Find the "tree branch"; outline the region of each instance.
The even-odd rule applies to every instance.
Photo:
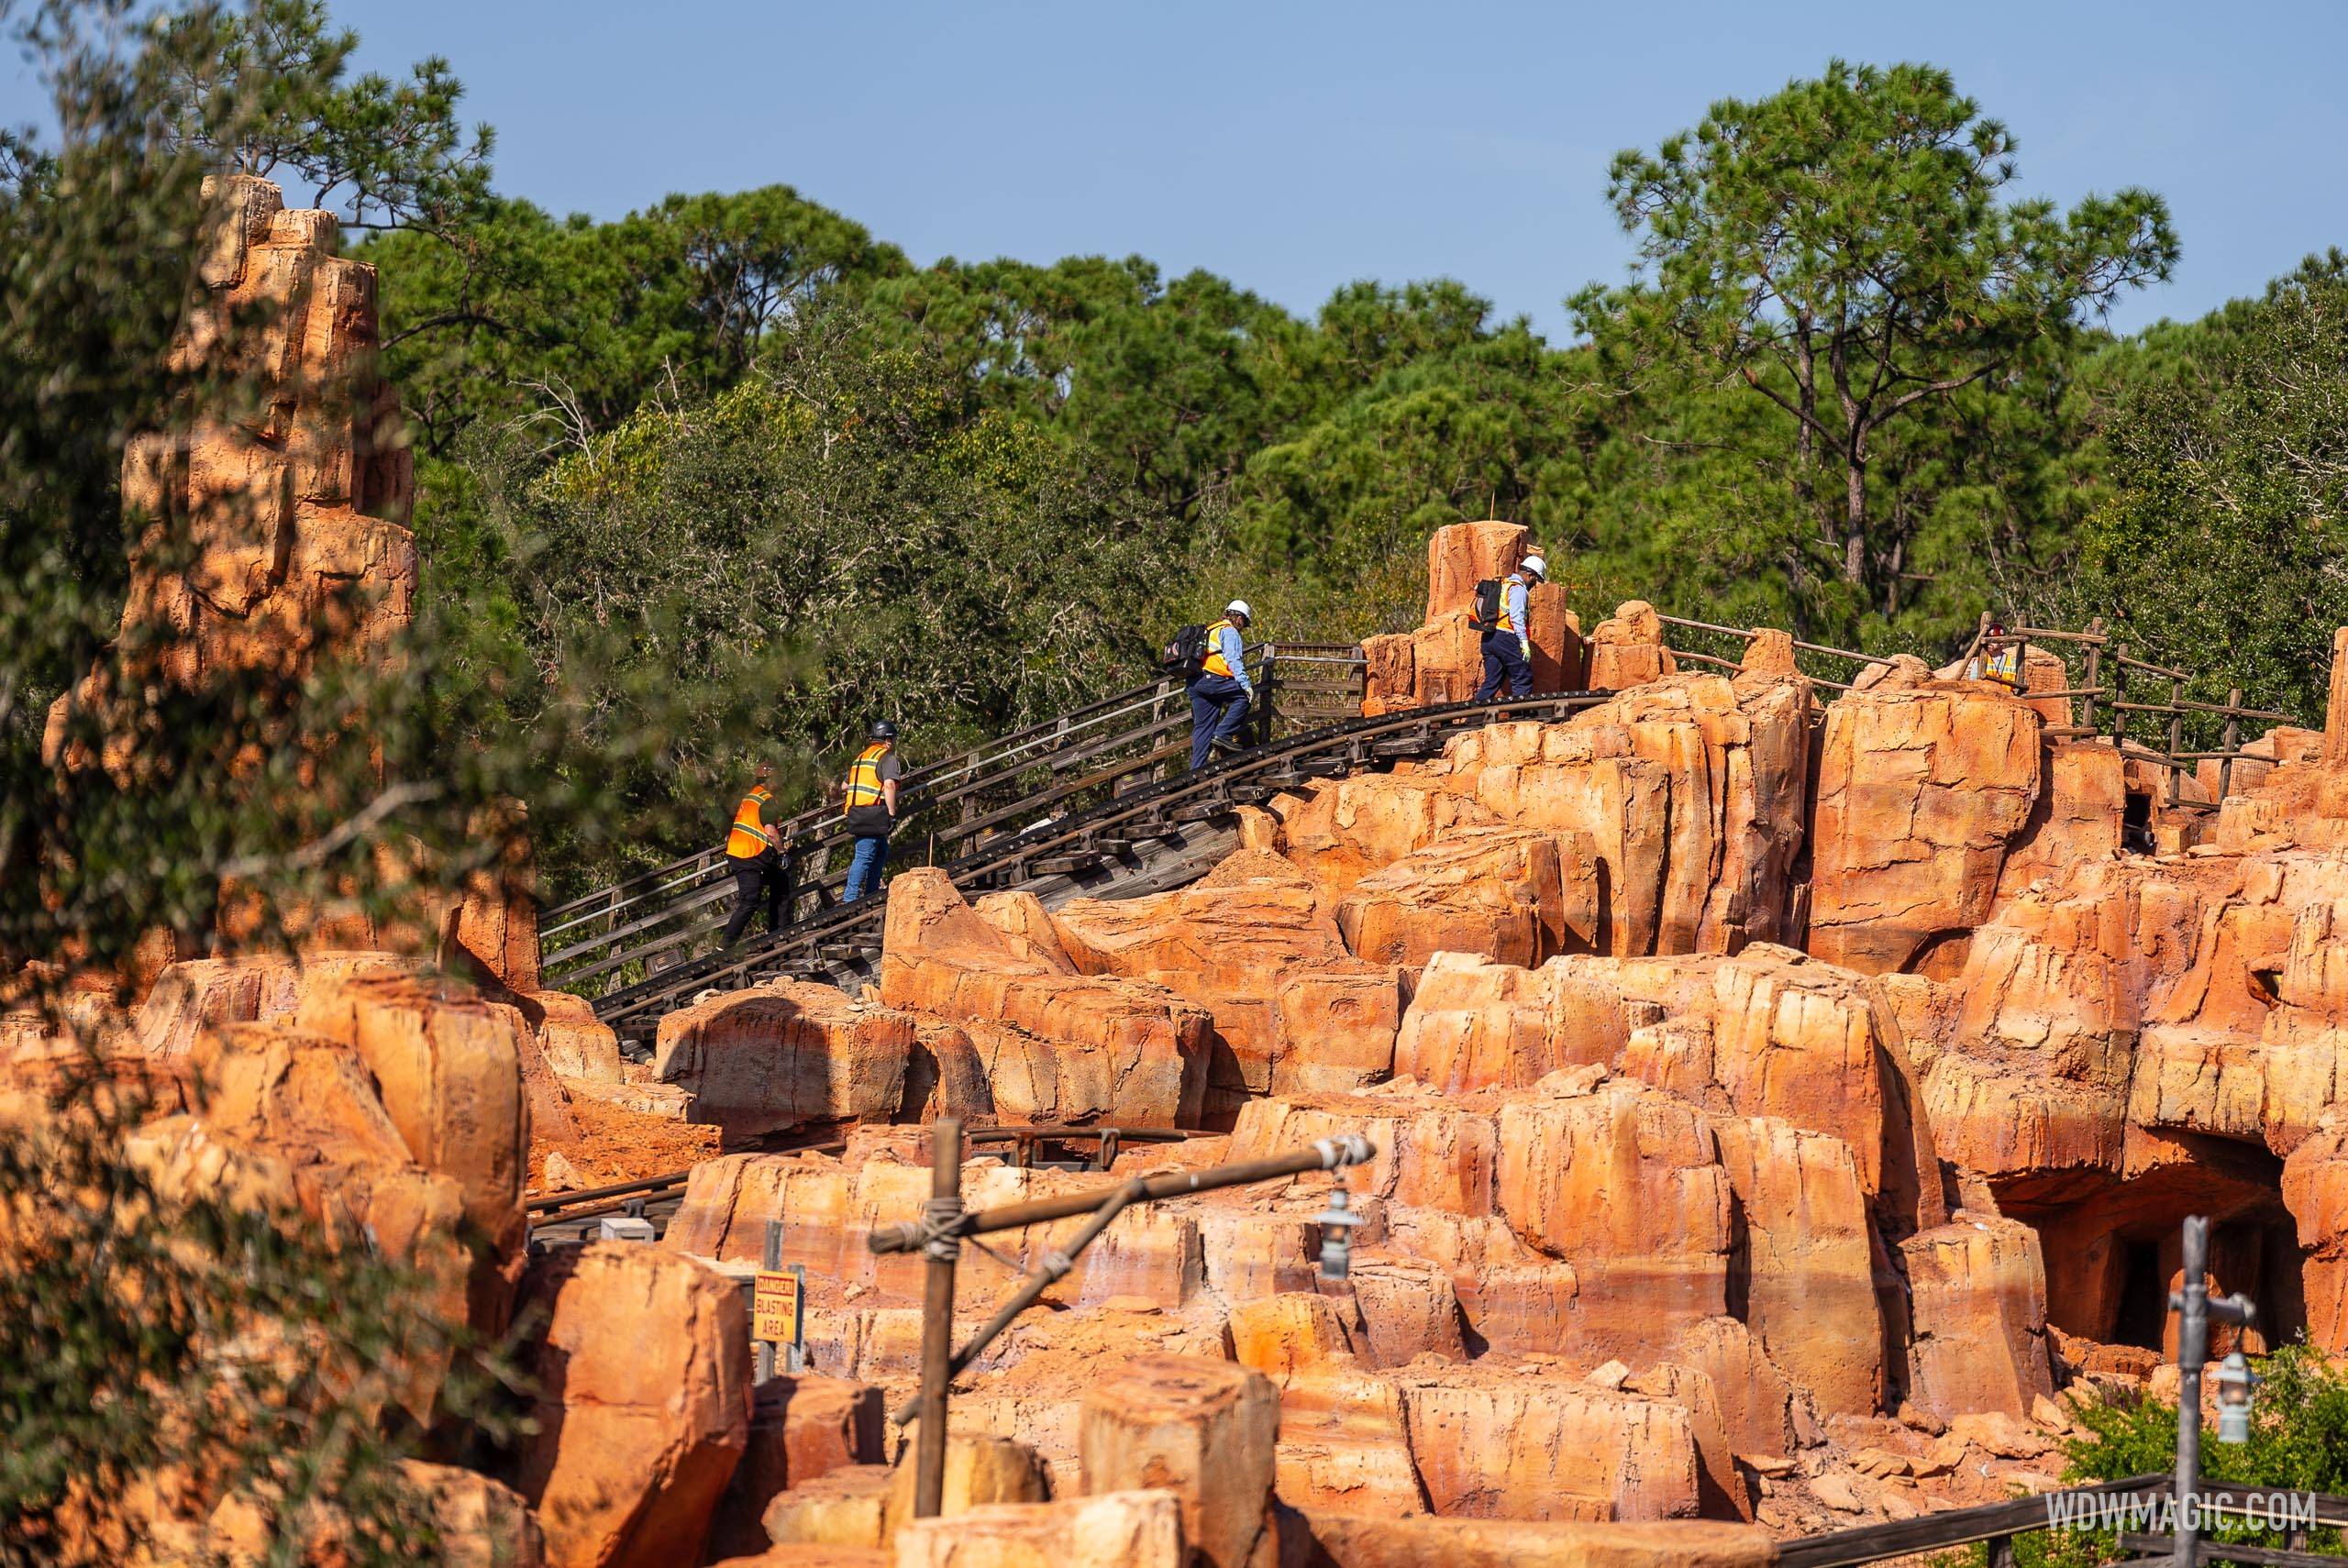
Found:
[[[364,808],[320,837],[282,856],[241,856],[217,867],[222,878],[249,878],[274,867],[310,870],[376,827],[392,815],[410,806],[437,799],[445,792],[445,785],[436,782],[403,782],[387,788]]]

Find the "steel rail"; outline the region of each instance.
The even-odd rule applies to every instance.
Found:
[[[933,791],[941,781],[963,778],[1041,746],[1049,749],[1065,737],[1180,693],[1183,684],[1174,677],[1162,677],[983,742],[906,772],[903,788]],[[723,855],[721,847],[697,851],[552,906],[542,913],[542,932],[559,931],[576,922],[570,917],[592,918],[609,911],[615,897],[625,900],[660,879],[705,869]],[[774,825],[799,830],[813,828],[836,812],[835,807],[819,803]],[[1260,656],[1268,647],[1319,647],[1324,645],[1257,644],[1248,645],[1246,654]]]
[[[965,1135],[971,1143],[1037,1143],[1092,1140],[1138,1145],[1178,1143],[1211,1134],[1193,1130],[1111,1125],[1079,1125],[1053,1123],[1030,1126],[1010,1124],[972,1129]],[[558,1215],[557,1223],[593,1216],[562,1212],[583,1206],[597,1205],[596,1213],[618,1210],[629,1198],[656,1198],[686,1184],[692,1173],[688,1169],[592,1188],[525,1197],[523,1207],[528,1216]],[[848,1141],[838,1139],[783,1149],[734,1151],[784,1155],[816,1154],[836,1156],[845,1152]]]
[[[1180,826],[1222,815],[1306,781],[1295,767],[1310,762],[1332,773],[1368,770],[1401,755],[1390,743],[1414,737],[1410,752],[1428,755],[1453,734],[1501,721],[1561,717],[1608,700],[1609,692],[1577,692],[1445,705],[1349,720],[1288,737],[1202,769],[1126,791],[1042,831],[985,844],[943,867],[956,887],[992,891],[1056,872],[1031,871],[1029,863],[1080,854],[1097,861],[1113,858],[1119,849],[1100,849],[1092,841],[1110,835],[1137,851],[1141,840],[1168,838]],[[726,953],[689,961],[595,1000],[598,1016],[613,1025],[632,1021],[702,989],[738,988],[790,968],[792,959],[850,941],[867,956],[877,952],[886,900],[875,899],[825,911]],[[1390,749],[1373,753],[1382,740]]]

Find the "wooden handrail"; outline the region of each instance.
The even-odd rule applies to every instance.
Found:
[[[1977,1507],[1931,1514],[1784,1541],[1778,1548],[1777,1568],[1851,1568],[1893,1557],[1941,1550],[2045,1529],[2049,1516],[2045,1494]],[[2147,1474],[2070,1490],[2073,1494],[2089,1496],[2133,1496],[2164,1488],[2171,1483],[2167,1475]]]

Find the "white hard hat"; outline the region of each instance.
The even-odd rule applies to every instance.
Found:
[[[1545,563],[1542,556],[1536,553],[1527,556],[1522,563],[1522,569],[1527,570],[1545,580]]]
[[[1236,615],[1252,620],[1252,612],[1246,602],[1240,600],[1233,600],[1226,607],[1225,615]]]

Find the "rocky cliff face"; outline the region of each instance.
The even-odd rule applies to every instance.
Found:
[[[504,1486],[453,1470],[429,1479],[488,1557],[560,1563],[690,1562],[774,1540],[764,1563],[1690,1562],[1759,1568],[1767,1537],[2049,1485],[2070,1402],[2141,1383],[2159,1354],[2180,1218],[2216,1217],[2215,1285],[2259,1298],[2258,1335],[2348,1343],[2348,675],[2324,733],[2277,733],[2203,812],[2146,811],[2164,854],[2123,853],[2121,822],[2151,782],[2102,745],[2061,740],[2066,706],[1895,660],[1822,703],[1781,633],[1755,635],[1736,670],[1679,670],[1651,605],[1627,603],[1583,639],[1557,589],[1533,606],[1540,681],[1612,693],[1565,723],[1497,723],[1396,771],[1321,782],[1246,815],[1244,849],[1190,888],[1119,902],[963,896],[934,870],[892,882],[880,980],[859,996],[793,980],[705,998],[663,1021],[655,1063],[636,1067],[576,999],[537,991],[521,866],[442,922],[440,951],[471,954],[479,988],[429,983],[376,932],[318,925],[300,959],[220,956],[172,965],[130,1016],[83,1010],[110,1071],[159,1091],[139,1150],[171,1181],[276,1202],[418,1264],[450,1313],[490,1331],[533,1308],[536,1427]],[[125,624],[183,631],[170,680],[389,646],[416,579],[391,394],[371,377],[372,273],[331,256],[331,223],[240,183],[205,277],[220,307],[187,351],[261,356],[262,407],[130,454],[132,502],[192,523],[204,549],[191,567],[142,571]],[[930,1176],[924,1124],[946,1113],[980,1123],[1128,1125],[1200,1134],[1121,1155],[1113,1176],[1202,1167],[1358,1131],[1379,1154],[1343,1180],[1360,1226],[1346,1278],[1319,1275],[1327,1175],[1128,1208],[957,1385],[946,1518],[919,1522],[870,1391],[909,1392],[918,1359],[923,1262],[871,1253],[866,1233],[919,1213]],[[599,1163],[621,1123],[666,1166],[759,1138],[846,1135],[845,1152],[701,1158],[663,1242],[526,1259],[522,1187],[646,1174]],[[1464,699],[1481,672],[1466,602],[1524,554],[1524,529],[1485,522],[1437,534],[1425,627],[1368,646],[1371,712]],[[737,1274],[759,1256],[770,1220],[808,1275],[812,1380],[753,1398]],[[960,1259],[958,1338],[1075,1231],[1074,1221],[1001,1234]],[[0,1115],[35,1115],[63,1059],[39,1021],[9,1018]],[[1102,1176],[972,1158],[962,1176],[972,1207],[1104,1187]],[[424,1367],[403,1403],[428,1424],[441,1369]],[[238,338],[232,306],[274,304],[258,341]]]
[[[212,238],[199,266],[197,306],[172,353],[218,405],[189,409],[177,429],[133,435],[126,443],[120,491],[127,514],[147,526],[132,569],[115,654],[51,706],[43,755],[68,780],[94,773],[122,780],[160,691],[233,704],[286,691],[337,664],[396,674],[399,638],[413,621],[420,560],[407,521],[414,478],[396,391],[380,373],[375,269],[335,255],[339,226],[327,212],[287,209],[274,182],[234,174],[206,182]],[[216,931],[152,936],[151,962],[270,944],[266,925],[282,924],[305,950],[395,948],[463,961],[486,978],[526,993],[537,988],[537,945],[526,831],[517,812],[480,828],[509,847],[498,864],[472,877],[459,898],[419,894],[388,920],[366,914],[354,898],[262,913],[249,889],[226,886]],[[318,779],[381,774],[367,736],[336,732],[300,734]],[[380,859],[395,879],[402,854],[389,849]],[[348,766],[318,766],[331,753]]]
[[[1460,1519],[1753,1518],[1786,1529],[1989,1496],[2048,1474],[2071,1400],[2141,1378],[2158,1356],[2180,1219],[2217,1218],[2216,1285],[2259,1297],[2265,1334],[2348,1349],[2339,1041],[2348,994],[2334,929],[2348,914],[2348,769],[2313,739],[2279,734],[2214,812],[2151,811],[2171,853],[2123,853],[2122,817],[2154,786],[2103,745],[2049,737],[2067,705],[1893,661],[1823,704],[1779,635],[1755,636],[1735,672],[1678,672],[1651,608],[1628,604],[1589,638],[1590,679],[1617,694],[1564,723],[1494,723],[1421,764],[1315,784],[1248,816],[1241,852],[1191,889],[1118,904],[1003,902],[973,912],[923,873],[897,883],[881,997],[934,1030],[1022,1029],[1057,1064],[1099,1051],[1080,1004],[1041,1001],[1091,976],[1127,985],[1119,1009],[1201,1014],[1202,1095],[1136,1095],[1140,1113],[1228,1131],[1119,1168],[1248,1157],[1357,1130],[1381,1153],[1346,1181],[1364,1224],[1351,1279],[1314,1278],[1316,1181],[1161,1204],[1121,1217],[1052,1297],[1065,1310],[1016,1327],[979,1369],[957,1420],[1032,1443],[1061,1485],[1076,1473],[1085,1368],[1163,1351],[1235,1358],[1277,1386],[1279,1494],[1297,1506]],[[919,1205],[920,1144],[873,1132],[839,1158],[738,1156],[698,1177],[669,1244],[710,1257],[746,1258],[763,1218],[781,1215],[818,1286],[819,1365],[903,1391],[914,1375],[916,1273],[855,1255],[854,1237]],[[1438,539],[1429,629],[1407,642],[1411,682],[1437,668],[1451,600],[1523,549],[1515,535],[1476,525]],[[1082,1181],[978,1161],[965,1174],[981,1205]],[[1443,696],[1379,674],[1397,645],[1372,650],[1372,708]],[[964,1276],[973,1315],[1012,1283],[982,1264]]]

